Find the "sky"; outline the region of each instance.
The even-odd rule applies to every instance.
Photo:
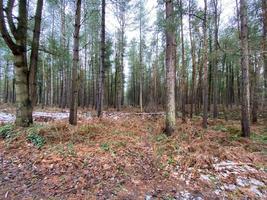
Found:
[[[221,17],[221,26],[222,26],[226,25],[229,21],[229,19],[235,15],[235,0],[221,0],[221,12],[222,10]],[[149,20],[149,25],[153,25],[156,19],[157,0],[146,0],[146,10],[150,12],[148,20]],[[107,20],[107,29],[112,32],[117,25],[116,20],[112,16],[111,11],[112,13],[112,9],[110,7],[106,8],[108,9],[107,13],[108,19],[113,19],[111,20]],[[139,33],[138,34],[138,30],[127,29],[126,32],[126,34],[129,42],[132,39],[138,37]],[[204,0],[198,0],[199,5],[200,7],[204,7]],[[187,27],[188,22],[183,22],[185,23],[185,27]]]

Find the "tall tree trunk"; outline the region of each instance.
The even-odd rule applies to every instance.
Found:
[[[124,86],[123,79],[123,74],[124,56],[124,27],[124,23],[121,28],[119,47],[118,63],[117,80],[117,90],[116,88],[117,94],[117,100],[116,105],[117,111],[119,111],[121,110],[123,95]]]
[[[190,110],[190,118],[194,117],[193,116],[193,113],[195,101],[195,88],[196,70],[196,66],[195,43],[194,36],[192,34],[192,28],[191,15],[189,15],[189,32],[191,48],[192,67],[192,79],[191,94],[190,99],[191,103]],[[189,9],[191,9],[190,2],[191,4],[191,0],[189,2]]]
[[[9,81],[8,74],[9,62],[7,61],[4,72],[4,103],[8,103],[8,99],[9,87]]]
[[[45,67],[44,59],[43,57],[42,64],[42,84],[41,89],[42,87],[41,93],[41,97],[40,101],[42,105],[42,108],[44,108],[45,104],[46,94],[47,88],[46,84],[46,80]]]
[[[204,0],[204,4],[205,4],[204,8],[204,12],[203,29],[203,36],[204,44],[203,49],[204,53],[203,64],[203,101],[203,120],[202,124],[203,128],[207,128],[208,110],[208,61],[207,48],[208,44],[207,33],[207,0]]]
[[[264,80],[265,92],[264,90],[265,94],[264,93],[265,97],[265,102],[267,102],[267,2],[266,0],[262,0],[262,9],[263,15],[262,13],[263,17],[262,16],[263,24],[263,54],[264,70]]]
[[[142,49],[143,45],[142,47],[142,23],[141,4],[140,6],[140,11],[139,16],[140,14],[139,18],[140,16],[139,23],[139,57],[140,73],[140,83],[139,87],[140,85],[139,94],[139,99],[140,111],[143,112],[143,70],[144,72],[143,68],[143,64],[142,57],[143,56]],[[141,1],[139,2],[141,3]]]
[[[76,0],[76,4],[75,23],[74,37],[73,56],[72,76],[72,93],[71,97],[70,110],[69,123],[73,125],[77,125],[77,121],[78,93],[78,80],[77,71],[79,64],[79,35],[80,29],[81,9],[81,0]]]
[[[60,96],[60,108],[62,108],[64,109],[66,105],[66,74],[67,68],[66,70],[67,65],[66,56],[67,49],[66,42],[66,13],[65,15],[66,8],[66,4],[65,0],[61,0],[61,28],[60,43],[61,47],[63,50],[63,56],[61,59],[61,77]]]
[[[185,52],[184,43],[183,26],[183,5],[182,0],[180,0],[180,14],[181,32],[181,36],[182,54],[182,78],[181,83],[182,103],[182,121],[185,122],[186,122],[186,69]]]
[[[218,116],[218,109],[217,105],[218,101],[218,64],[218,38],[219,24],[218,7],[218,0],[213,0],[214,8],[214,19],[215,23],[214,38],[215,54],[213,70],[214,70],[213,73],[213,118],[215,118],[215,120]]]
[[[32,44],[32,48],[30,58],[29,78],[30,88],[30,95],[33,108],[36,105],[37,101],[37,87],[36,78],[38,61],[39,43],[40,37],[41,21],[43,4],[43,0],[38,0],[37,3],[36,11],[35,16],[35,22],[34,26]]]
[[[253,98],[252,109],[252,123],[257,123],[258,119],[258,114],[259,94],[260,90],[259,85],[260,69],[260,66],[258,62],[257,55],[255,55],[255,59],[253,75],[254,75],[253,78],[254,79],[253,82],[254,82],[253,87],[253,95],[252,100]]]
[[[250,135],[250,101],[249,80],[249,68],[248,47],[248,36],[247,15],[247,1],[245,0],[240,0],[240,12],[241,30],[240,34],[241,38],[241,57],[242,77],[242,106],[241,113],[242,117],[241,121],[242,131],[242,136],[245,137],[249,137]]]
[[[167,135],[171,135],[174,131],[176,123],[175,114],[175,64],[173,55],[175,43],[175,39],[174,20],[174,15],[173,0],[166,0],[166,19],[167,23],[166,32],[166,122],[166,128],[165,130]]]
[[[102,0],[102,7],[101,26],[101,48],[100,57],[99,72],[98,89],[98,93],[97,110],[98,116],[99,118],[102,114],[103,101],[104,93],[104,86],[105,68],[105,13],[106,1],[104,0]]]
[[[54,82],[53,78],[54,80],[53,69],[53,58],[51,55],[50,68],[50,89],[51,95],[50,95],[51,97],[50,102],[50,106],[52,106],[54,102]]]

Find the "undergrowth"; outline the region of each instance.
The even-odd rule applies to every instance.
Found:
[[[40,131],[43,126],[36,124],[38,125],[33,125],[32,127],[28,128],[27,133],[27,140],[30,142],[39,149],[44,146],[45,142],[46,142],[44,137],[39,134]]]
[[[12,124],[5,124],[7,125],[0,126],[0,137],[4,139],[9,138],[11,138],[14,133],[14,125]]]

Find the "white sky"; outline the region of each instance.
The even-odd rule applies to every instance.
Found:
[[[234,16],[235,14],[235,0],[221,0],[221,6],[222,11],[221,16],[221,26],[223,26],[227,24],[230,18]],[[157,0],[145,0],[147,1],[146,5],[146,9],[147,11],[151,11],[148,18],[149,22],[148,21],[149,25],[153,25],[153,24],[156,19]],[[107,10],[107,31],[110,33],[115,31],[117,26],[117,24],[116,20],[112,15],[113,10],[108,5]],[[138,38],[139,34],[138,30],[130,30],[129,27],[126,31],[128,42],[132,39],[134,38]],[[204,6],[204,0],[198,0],[200,8]],[[185,27],[187,26],[187,22],[185,22]]]

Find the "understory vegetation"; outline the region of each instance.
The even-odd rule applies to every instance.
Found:
[[[195,198],[199,197],[203,199],[209,198],[224,197],[231,199],[238,199],[246,197],[260,199],[266,197],[267,147],[267,134],[266,127],[262,120],[251,127],[251,139],[241,137],[240,125],[238,121],[230,120],[209,120],[209,128],[206,130],[201,127],[201,117],[195,116],[184,125],[179,118],[176,124],[181,124],[170,138],[163,133],[164,125],[164,117],[151,115],[143,116],[128,115],[121,116],[117,113],[102,119],[94,118],[90,120],[80,120],[77,126],[68,125],[66,121],[51,122],[47,123],[40,122],[28,128],[18,128],[11,124],[5,124],[0,127],[1,138],[0,143],[0,158],[4,160],[0,182],[0,196],[6,196],[10,199],[20,199],[26,194],[31,198],[41,198],[88,199],[100,197],[96,199],[142,199],[150,197],[164,199],[183,199],[183,195],[190,195]],[[17,193],[12,192],[11,188],[16,188]],[[255,183],[249,183],[253,179]]]

